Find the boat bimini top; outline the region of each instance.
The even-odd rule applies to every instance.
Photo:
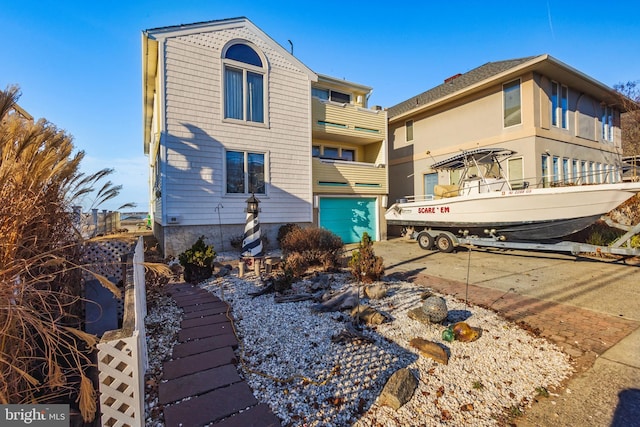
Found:
[[[496,163],[499,163],[499,158],[505,158],[516,154],[516,152],[508,149],[500,148],[478,148],[476,149],[463,151],[457,155],[435,163],[431,165],[431,168],[435,170],[452,170],[463,169],[475,165],[484,165]]]

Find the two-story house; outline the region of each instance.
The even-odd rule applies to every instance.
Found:
[[[263,235],[273,247],[280,226],[289,223],[322,225],[344,237],[352,235],[341,227],[347,222],[380,235],[382,214],[370,211],[386,206],[386,113],[366,110],[366,103],[370,88],[317,75],[245,17],[206,22],[150,29],[142,33],[143,125],[144,152],[149,158],[150,184],[150,209],[154,232],[166,255],[175,255],[193,244],[199,236],[214,244],[217,251],[230,250],[230,242],[242,235],[246,220],[247,199],[253,195],[260,201],[259,218]],[[323,175],[316,183],[315,174]],[[340,206],[339,201],[352,204]]]
[[[389,108],[389,173],[391,177],[389,196],[392,200],[415,195],[432,195],[436,184],[457,184],[459,171],[437,173],[429,167],[434,163],[464,150],[486,147],[501,147],[517,152],[502,165],[512,186],[543,186],[617,182],[621,180],[621,144],[620,115],[622,107],[614,90],[548,55],[530,57],[488,63],[466,73],[453,75],[440,85]]]

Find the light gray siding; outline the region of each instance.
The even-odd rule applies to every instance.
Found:
[[[165,183],[164,189],[163,222],[170,216],[178,216],[181,225],[242,224],[245,220],[246,196],[225,195],[224,176],[224,150],[255,151],[266,152],[267,196],[257,195],[261,202],[261,222],[310,222],[312,218],[310,138],[310,83],[308,74],[274,49],[271,42],[243,27],[234,28],[166,38],[164,42],[165,138],[166,161],[163,167]],[[254,43],[268,59],[268,95],[267,126],[263,127],[224,122],[222,113],[221,50],[227,42],[234,39],[243,39]]]

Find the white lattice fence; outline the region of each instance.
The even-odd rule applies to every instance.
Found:
[[[98,359],[100,402],[102,417],[102,425],[118,427],[123,426],[135,427],[144,425],[144,377],[147,366],[147,355],[144,325],[144,318],[146,314],[146,299],[143,262],[144,258],[143,241],[141,237],[137,244],[125,293],[124,316],[122,329],[106,332],[97,346],[98,350]]]

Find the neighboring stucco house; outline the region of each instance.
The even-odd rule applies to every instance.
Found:
[[[485,64],[464,74],[454,75],[436,87],[389,108],[389,174],[391,178],[389,193],[391,201],[409,196],[433,194],[434,185],[458,183],[459,174],[454,171],[437,173],[430,168],[432,164],[464,150],[485,147],[502,147],[518,152],[503,165],[512,186],[542,186],[621,181],[621,144],[620,115],[622,108],[615,90],[546,54]]]
[[[153,229],[166,255],[175,255],[192,245],[201,234],[218,250],[231,250],[230,241],[242,236],[246,219],[246,201],[253,193],[260,202],[259,224],[270,245],[274,247],[279,226],[289,223],[318,224],[341,231],[337,225],[361,216],[374,224],[378,239],[381,234],[380,219],[359,213],[360,205],[355,204],[338,214],[330,211],[333,206],[328,196],[369,202],[374,198],[379,209],[386,203],[386,114],[382,111],[365,111],[370,88],[316,74],[246,18],[229,19],[145,30],[142,35],[144,151],[149,158],[150,176],[150,212],[153,219]],[[325,191],[322,183],[314,181],[315,173],[324,174],[322,180],[336,184]],[[339,220],[334,226],[328,219],[332,217]],[[333,158],[325,161],[315,155]],[[350,173],[359,178],[352,182]]]

